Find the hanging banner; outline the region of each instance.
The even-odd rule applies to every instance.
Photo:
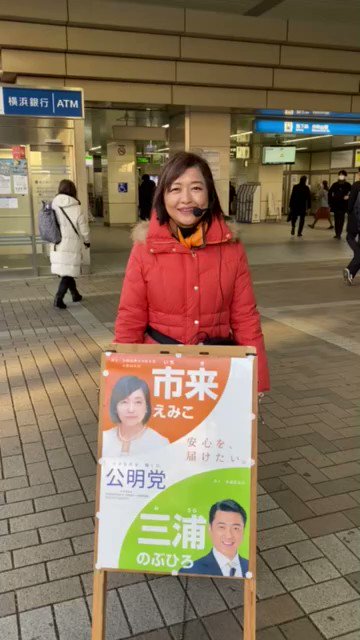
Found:
[[[103,356],[99,432],[99,452],[101,471],[98,481],[98,529],[96,559],[96,569],[218,576],[245,578],[248,572],[250,541],[255,534],[250,525],[251,510],[255,508],[251,496],[253,412],[254,356],[236,357],[193,356],[181,354],[154,354],[108,353]]]

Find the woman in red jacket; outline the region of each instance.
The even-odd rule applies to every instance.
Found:
[[[180,152],[173,156],[164,166],[154,198],[151,221],[138,224],[134,231],[134,244],[127,267],[115,327],[115,342],[119,343],[210,344],[233,344],[256,347],[259,361],[259,392],[269,389],[269,378],[263,337],[244,248],[225,223],[210,167],[202,158],[192,153]]]

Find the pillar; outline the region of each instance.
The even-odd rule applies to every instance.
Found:
[[[138,200],[137,175],[136,166],[136,147],[133,141],[125,140],[121,141],[111,142],[107,144],[107,164],[104,162],[103,171],[104,217],[105,226],[113,226],[123,224],[133,224],[137,222]]]
[[[229,188],[230,162],[230,132],[231,118],[230,114],[186,111],[182,121],[180,114],[170,121],[169,140],[170,144],[170,154],[181,149],[195,153],[203,157],[209,164],[212,171],[219,199],[224,213],[228,214]]]

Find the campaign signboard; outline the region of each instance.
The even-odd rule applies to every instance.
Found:
[[[107,571],[119,571],[177,575],[223,577],[251,581],[255,578],[256,476],[256,358],[254,349],[211,347],[167,347],[160,352],[159,346],[130,345],[127,351],[120,344],[117,351],[103,353],[99,416],[98,465],[94,598],[97,598],[96,574]],[[96,626],[96,604],[94,600],[94,613]],[[94,633],[93,638],[103,637]]]

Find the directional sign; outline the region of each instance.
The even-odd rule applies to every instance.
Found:
[[[287,120],[265,120],[260,119],[255,121],[255,133],[287,134],[306,135],[323,135],[356,136],[360,135],[360,123],[320,122],[302,122]]]

